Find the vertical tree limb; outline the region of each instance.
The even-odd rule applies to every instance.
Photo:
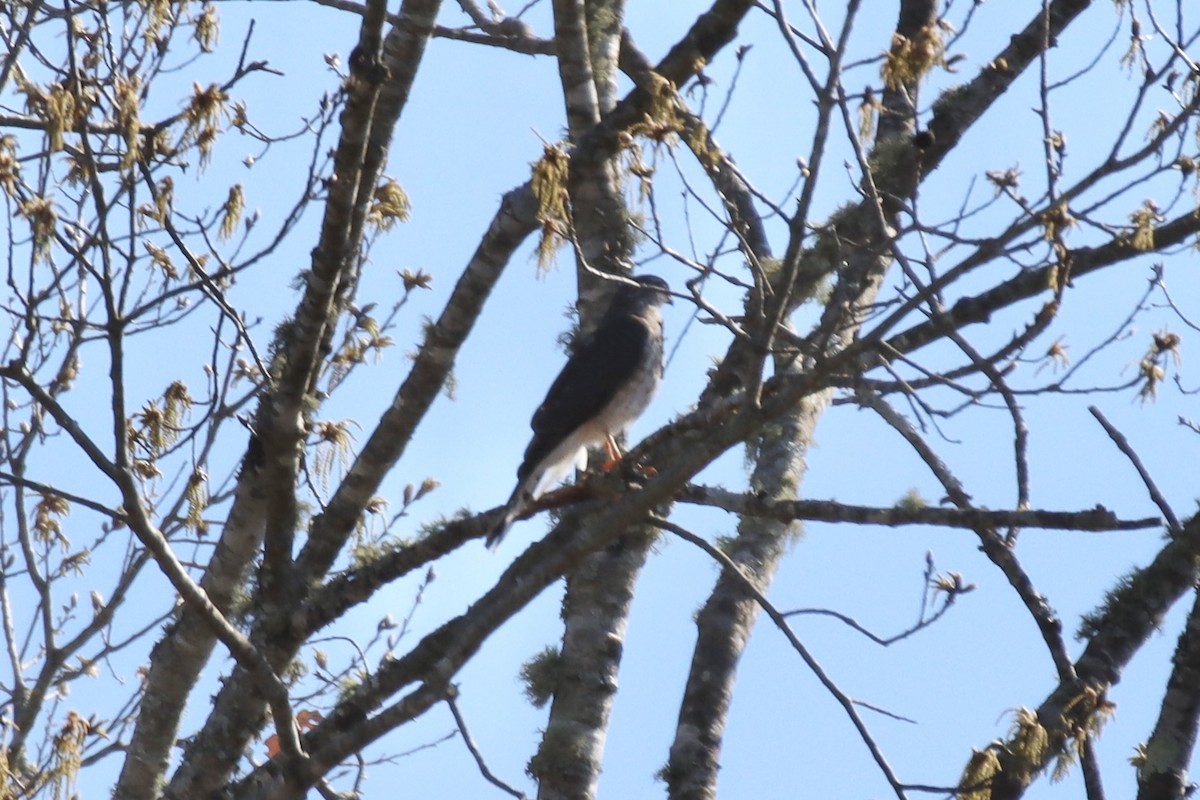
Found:
[[[556,57],[565,105],[568,131],[572,139],[577,141],[580,136],[600,120],[600,108],[592,71],[587,24],[586,0],[553,0]]]
[[[737,535],[726,550],[730,559],[741,568],[741,576],[723,569],[714,588],[696,618],[697,638],[665,774],[670,800],[715,800],[721,748],[739,661],[760,609],[744,584],[748,582],[765,595],[787,545],[796,530],[796,524],[746,516],[739,521]],[[751,479],[751,492],[777,500],[795,499],[806,468],[807,445],[832,393],[827,392],[804,398],[792,412],[764,430],[756,443],[756,466]]]
[[[587,800],[596,797],[612,705],[616,693],[628,613],[638,575],[644,565],[653,533],[637,525],[610,549],[593,554],[567,576],[562,612],[564,631],[557,664],[558,678],[546,728],[528,769],[538,782],[538,800]],[[576,263],[581,332],[593,329],[611,295],[611,287],[589,272],[589,268],[610,274],[625,274],[632,259],[633,245],[617,158],[604,150],[574,149],[569,166],[568,187],[578,257],[588,263]],[[560,77],[572,139],[578,142],[615,104],[616,54],[619,49],[623,0],[556,0],[554,6]]]
[[[264,562],[267,609],[282,615],[292,608],[291,594],[299,587],[292,565],[295,518],[295,491],[300,446],[306,433],[302,415],[307,412],[304,399],[312,391],[346,292],[352,286],[367,208],[386,157],[386,146],[432,31],[440,0],[406,0],[400,11],[401,22],[390,31],[386,47],[381,32],[387,4],[378,1],[369,6],[351,64],[350,97],[342,117],[342,137],[335,152],[334,171],[321,234],[293,325],[287,327],[281,349],[285,356],[277,382],[271,384],[257,414],[257,439],[264,451],[259,469],[245,471],[244,478],[273,488],[260,498],[266,511]],[[202,736],[193,741],[194,754],[174,776],[168,791],[188,793],[193,782],[212,787],[220,784],[242,750],[240,744],[225,750],[204,747],[209,740]],[[243,706],[217,724],[222,742],[244,741],[254,734],[262,717],[261,695],[247,683],[249,693],[260,698],[256,705]],[[280,669],[292,655],[286,648],[267,651],[276,669]],[[179,660],[172,671],[197,672],[205,663]],[[193,658],[205,643],[186,649]],[[378,106],[381,95],[387,100],[381,114]],[[228,720],[236,718],[240,724],[231,727]],[[373,133],[382,124],[384,133]],[[169,739],[157,746],[169,747]]]
[[[1149,738],[1134,761],[1138,779],[1138,800],[1174,800],[1188,796],[1194,786],[1189,780],[1188,770],[1195,748],[1200,717],[1200,594],[1196,594],[1185,628],[1179,638],[1173,659],[1173,666],[1157,721]]]
[[[697,619],[697,640],[665,774],[670,800],[712,800],[716,798],[721,746],[738,664],[759,609],[740,577],[723,572]],[[818,345],[823,355],[832,355],[847,345],[861,324],[861,311],[873,301],[890,260],[886,245],[890,231],[878,214],[867,212],[847,231],[838,232],[857,246],[840,261],[839,280],[820,326]],[[757,436],[751,490],[776,502],[798,498],[812,434],[832,395],[828,391],[807,397]],[[743,517],[728,554],[761,593],[769,587],[793,526],[776,521]],[[783,324],[804,256],[801,244],[805,231],[794,224],[784,265],[785,278],[777,287],[763,317],[773,326]],[[881,131],[878,147],[897,147],[905,131],[912,129],[916,77],[906,85],[892,88],[891,93],[905,97],[897,102],[897,118]],[[907,0],[901,4],[897,35],[915,35],[914,31],[934,22],[937,5],[929,0]],[[775,358],[776,375],[798,374],[811,367],[811,362],[793,357]],[[911,161],[896,168],[892,177],[900,189],[916,186],[916,169]],[[828,93],[841,81],[836,59],[825,85]],[[759,331],[766,343],[774,340],[774,330]],[[748,303],[747,315],[754,314]]]

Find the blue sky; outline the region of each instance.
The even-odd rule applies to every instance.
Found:
[[[1054,682],[1034,627],[970,533],[919,528],[886,530],[811,524],[781,571],[770,596],[780,608],[825,607],[844,611],[879,633],[899,631],[914,621],[920,600],[925,553],[932,552],[940,570],[958,570],[979,587],[934,628],[886,650],[827,619],[803,618],[794,623],[803,640],[850,695],[917,721],[916,726],[866,713],[867,720],[903,781],[943,785],[954,782],[970,751],[1006,733],[1015,707],[1038,704]],[[414,197],[414,221],[375,253],[379,262],[394,248],[399,261],[450,276],[466,256],[501,192],[525,178],[525,166],[562,126],[552,62],[434,42],[389,168]],[[554,339],[566,324],[561,313],[572,297],[573,279],[566,257],[560,269],[538,279],[532,261],[512,263],[456,370],[459,400],[435,406],[396,481],[418,480],[426,470],[444,481],[436,502],[479,509],[502,501],[527,435],[524,421],[562,360]],[[735,797],[887,796],[889,791],[848,722],[775,630],[761,624],[742,666],[723,757],[721,791]],[[680,542],[664,541],[646,571],[634,609],[601,790],[603,797],[652,797],[661,793],[650,777],[664,763],[693,640],[691,617],[710,589],[716,571],[706,558]],[[767,20],[745,24],[738,42],[754,43],[719,138],[758,187],[777,196],[793,182],[795,158],[808,152],[812,105]],[[1052,398],[1029,407],[1035,507],[1082,509],[1101,502],[1127,516],[1154,515],[1139,481],[1076,398]],[[514,676],[521,661],[558,638],[556,588],[496,636],[461,677],[462,706],[493,769],[518,783],[545,716],[523,705]],[[839,406],[822,422],[805,486],[806,496],[890,506],[912,487],[933,501],[942,495],[929,474],[893,433],[868,413]],[[1154,530],[1114,535],[1027,531],[1019,549],[1031,575],[1071,629],[1122,573],[1152,557],[1162,534]],[[968,175],[976,176],[975,201],[990,194],[981,172],[1019,165],[1037,186],[1041,134],[1027,77],[926,186],[922,199],[928,219],[948,218],[963,200]],[[1134,783],[1126,760],[1151,728],[1179,614],[1136,660],[1114,692],[1118,716],[1098,744],[1113,796],[1129,795]],[[1180,463],[1193,444],[1173,422],[1188,402],[1167,389],[1156,406],[1142,406],[1128,390],[1095,401],[1132,439],[1167,494],[1185,514],[1196,489]],[[939,447],[981,505],[1004,509],[1015,504],[1010,427],[1003,412],[992,411],[948,421]],[[1074,288],[1061,317],[1075,355],[1116,329],[1127,310],[1129,292],[1148,277],[1148,259]],[[464,586],[486,587],[522,543],[545,528],[537,519],[516,528],[497,556],[471,550],[449,559],[418,616],[430,623],[464,608]],[[662,394],[632,433],[638,439],[688,406],[723,338],[694,324],[669,370]],[[1092,101],[1100,91],[1126,92],[1136,81],[1110,68],[1055,106],[1055,119],[1069,134],[1068,177],[1089,167],[1109,143],[1090,141],[1082,124],[1109,109]],[[987,4],[964,44],[963,76],[936,75],[934,87],[964,79],[1037,7],[1035,3]],[[434,778],[442,793],[475,796],[485,791],[461,748],[451,743],[399,766],[405,782]],[[651,58],[659,57],[701,4],[682,3],[631,16],[628,25]],[[1073,72],[1118,25],[1112,9],[1100,4],[1051,58],[1054,71]],[[1146,346],[1146,321],[1091,373],[1097,382],[1114,383],[1127,378]],[[831,210],[852,195],[841,154],[828,159],[817,209]],[[726,514],[680,509],[677,518],[708,537],[731,533],[736,522]],[[886,44],[895,6],[860,20],[859,39],[872,55]],[[1029,307],[996,317],[994,332],[971,331],[976,341],[1010,336],[1032,313]],[[740,453],[733,452],[702,478],[735,486],[744,480]],[[1080,796],[1078,770],[1058,786],[1040,783],[1030,797]],[[732,73],[732,47],[711,68],[719,98]],[[691,310],[679,304],[668,311],[668,336],[678,336]],[[652,268],[678,282],[679,269],[659,260]],[[858,70],[860,83],[878,83],[874,65]],[[995,215],[980,217],[978,231],[994,230]],[[450,112],[452,124],[421,124]],[[672,197],[668,176],[659,198]]]
[[[958,571],[978,587],[933,628],[884,650],[826,617],[793,620],[803,641],[848,694],[916,722],[862,712],[897,773],[905,782],[946,785],[955,782],[971,751],[1006,733],[1014,707],[1038,705],[1056,680],[1034,626],[970,532],[924,528],[882,529],[812,524],[784,563],[770,594],[778,608],[821,607],[843,612],[883,635],[916,621],[927,551],[942,571]],[[401,381],[424,316],[436,316],[505,191],[524,182],[545,141],[560,138],[564,118],[554,62],[446,40],[434,40],[397,133],[387,170],[411,196],[412,220],[380,238],[358,298],[386,306],[400,293],[399,269],[421,269],[435,276],[432,290],[414,295],[392,334],[398,344],[378,366],[356,372],[321,412],[324,419],[356,418],[368,431]],[[558,341],[575,288],[570,255],[562,252],[558,268],[539,275],[529,244],[509,266],[455,368],[455,397],[438,401],[384,488],[397,510],[404,485],[432,475],[442,486],[412,509],[412,526],[466,506],[478,512],[504,502],[528,436],[527,420],[564,359]],[[848,721],[776,630],[761,622],[742,664],[723,756],[723,797],[886,797],[891,793]],[[682,542],[663,539],[650,561],[635,601],[600,797],[660,797],[653,775],[665,762],[693,642],[692,614],[705,599],[717,572],[706,556]],[[285,74],[252,76],[234,91],[262,130],[282,135],[338,84],[323,56],[347,54],[358,38],[354,16],[312,4],[221,3],[222,50],[177,74],[182,86],[223,78],[251,18],[258,22],[250,52]],[[769,20],[760,13],[710,68],[714,108],[732,79],[736,44],[753,44],[718,136],[756,186],[778,199],[795,181],[796,159],[809,153],[814,113],[805,85]],[[516,675],[522,662],[559,639],[559,587],[553,587],[494,637],[458,679],[462,710],[493,772],[520,787],[546,717],[524,700]],[[1156,514],[1138,479],[1076,396],[1055,396],[1027,403],[1035,507],[1076,511],[1102,503],[1127,518]],[[888,507],[913,489],[934,503],[943,493],[911,451],[877,417],[844,404],[828,411],[810,456],[804,496]],[[1020,166],[1035,198],[1043,175],[1035,75],[1026,75],[923,187],[923,218],[934,222],[991,196],[983,171]],[[1161,530],[1129,533],[1024,532],[1018,553],[1071,632],[1119,576],[1158,551]],[[1164,384],[1157,403],[1141,404],[1132,389],[1092,399],[1128,437],[1180,516],[1193,511],[1197,438],[1176,423],[1177,415],[1199,416],[1193,399]],[[1076,359],[1118,329],[1156,261],[1168,261],[1167,283],[1194,310],[1200,295],[1189,279],[1195,256],[1143,258],[1071,288],[1058,323]],[[1098,743],[1111,797],[1130,796],[1136,784],[1126,761],[1153,725],[1183,607],[1137,657],[1112,695],[1118,714]],[[212,208],[230,182],[245,181],[248,207],[262,209],[264,232],[295,192],[307,142],[262,149],[232,133],[194,186],[178,183],[176,197]],[[1055,95],[1054,122],[1068,134],[1067,182],[1093,167],[1111,145],[1110,129],[1137,83],[1114,63],[1127,42],[1123,32],[1097,72]],[[1011,426],[1004,411],[982,409],[942,422],[945,439],[929,436],[981,506],[1015,506]],[[471,545],[445,559],[414,616],[410,642],[466,608],[547,524],[541,517],[515,527],[496,555]],[[667,313],[669,348],[679,344],[660,395],[631,433],[635,441],[689,408],[726,340],[718,327],[687,324],[692,308],[678,302]],[[372,770],[368,793],[401,784],[413,796],[492,797],[462,743],[452,740]],[[316,240],[318,217],[312,211],[287,245],[231,289],[230,299],[261,313],[260,346],[297,298],[290,286]],[[983,4],[961,44],[960,75],[935,73],[921,99],[926,112],[938,89],[969,78],[1041,4],[1009,1]],[[152,396],[176,376],[198,381],[204,343],[162,339],[140,354],[133,395]],[[652,60],[659,58],[706,5],[689,1],[631,7],[626,25]],[[1077,385],[1114,384],[1131,378],[1154,329],[1184,326],[1158,307],[1090,367]],[[1054,75],[1068,75],[1090,60],[1120,20],[1110,3],[1097,3],[1049,56]],[[814,220],[852,199],[855,172],[842,166],[849,153],[838,136],[825,164]],[[417,578],[388,587],[369,608],[353,613],[341,632],[368,638],[382,614],[407,615]],[[438,706],[416,724],[386,737],[373,752],[403,753],[454,729],[447,710]],[[896,3],[872,3],[855,28],[858,57],[874,57],[888,45]],[[659,197],[676,249],[689,248],[670,159],[659,156]],[[721,512],[679,508],[674,519],[709,538],[732,533],[737,520]],[[968,332],[974,342],[1002,341],[1027,322],[1036,306],[1024,305]],[[730,452],[700,478],[738,488],[745,480],[741,452]],[[970,236],[994,231],[1019,215],[1013,205],[1000,203],[964,228]],[[1060,786],[1041,781],[1029,797],[1082,797],[1077,769]],[[719,229],[692,205],[693,235],[701,254],[715,242]],[[845,83],[852,92],[880,81],[875,63],[861,65]],[[679,286],[688,274],[664,258],[646,266]],[[1012,273],[996,266],[967,281],[976,288]],[[169,347],[178,367],[168,375],[149,365]],[[231,440],[221,467],[234,468],[242,444]],[[1159,181],[1144,192],[1167,201],[1175,189]],[[539,34],[550,31],[541,5],[529,14]],[[454,5],[446,5],[441,23],[466,24]],[[1067,241],[1086,244],[1098,234],[1081,227]],[[1150,103],[1137,123],[1147,129],[1158,107]],[[1036,365],[1023,365],[1016,379],[1032,383]],[[782,252],[784,228],[775,221],[772,242]],[[788,3],[794,22],[802,21],[802,3]],[[945,351],[920,357],[937,368]],[[251,152],[259,158],[252,170],[240,163]],[[737,297],[717,295],[730,309]]]

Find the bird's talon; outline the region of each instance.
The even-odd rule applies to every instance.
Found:
[[[652,466],[639,463],[631,463],[625,471],[629,477],[640,479],[651,478],[657,475],[657,469]]]

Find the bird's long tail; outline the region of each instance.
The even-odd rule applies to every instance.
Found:
[[[522,511],[525,505],[522,499],[522,491],[523,487],[519,485],[503,508],[503,512],[495,526],[489,532],[485,538],[485,545],[492,550],[496,550],[512,524]]]

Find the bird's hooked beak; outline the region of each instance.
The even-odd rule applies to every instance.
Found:
[[[661,304],[673,304],[673,298],[671,294],[670,288],[666,281],[657,276],[651,275],[645,275],[641,276],[635,276],[631,279],[647,288],[655,290],[661,298]]]

